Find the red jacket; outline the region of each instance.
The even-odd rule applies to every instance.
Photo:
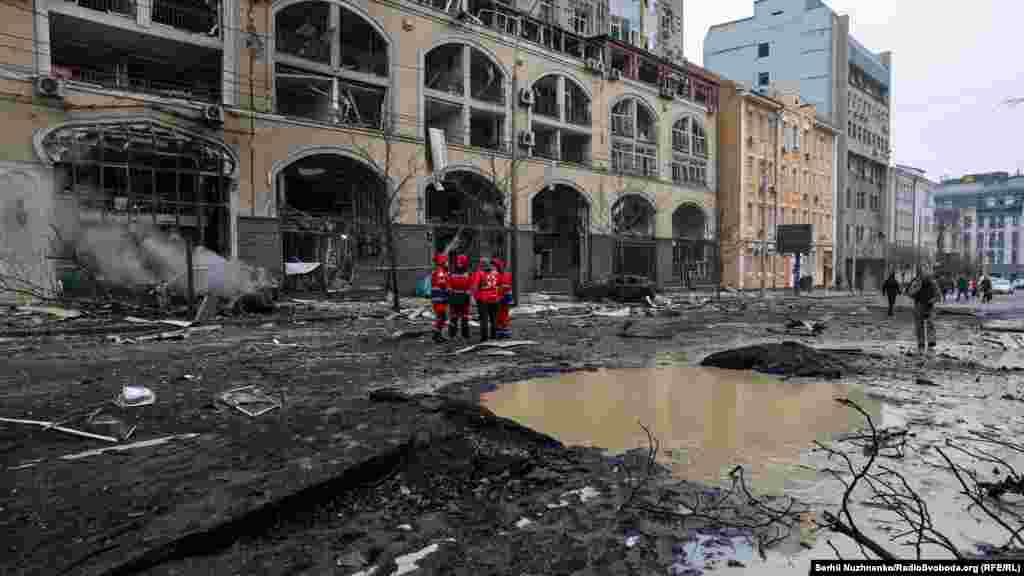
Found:
[[[473,274],[472,283],[474,296],[478,302],[487,303],[497,303],[500,298],[500,280],[498,271],[492,269],[492,271],[478,270]]]
[[[447,304],[449,295],[449,276],[448,271],[444,268],[439,266],[434,269],[431,278],[431,299],[434,304]]]
[[[460,305],[469,304],[469,300],[472,287],[472,276],[468,270],[457,270],[449,275],[448,281],[449,285],[449,297],[451,305]]]

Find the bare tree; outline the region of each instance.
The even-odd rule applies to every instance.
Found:
[[[401,209],[404,200],[402,193],[408,183],[422,171],[425,164],[422,153],[418,151],[403,157],[400,151],[400,144],[408,142],[411,146],[419,146],[413,140],[402,135],[397,125],[399,119],[395,113],[387,113],[382,116],[380,136],[376,137],[353,131],[349,135],[352,147],[372,165],[377,165],[383,177],[384,195],[382,205],[376,206],[371,217],[374,221],[366,223],[371,229],[375,229],[385,248],[383,254],[388,272],[387,284],[392,296],[392,306],[395,311],[401,310],[398,286],[398,250],[396,234],[396,224],[401,215]]]

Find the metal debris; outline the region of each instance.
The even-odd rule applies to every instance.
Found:
[[[223,402],[236,409],[246,415],[252,417],[257,417],[282,406],[279,401],[266,394],[256,386],[245,386],[238,388],[232,389],[222,393],[219,397]]]
[[[75,460],[114,451],[125,451],[140,448],[150,447],[165,444],[172,441],[188,439],[198,437],[199,433],[187,433],[146,440],[133,443],[97,449],[60,456],[61,460]]]
[[[116,438],[92,433],[61,426],[56,422],[29,420],[6,418],[0,418],[0,422],[40,426],[47,430],[54,430],[68,434],[114,443],[120,441]]]

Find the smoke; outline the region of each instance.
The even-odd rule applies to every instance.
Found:
[[[180,235],[173,233],[169,235],[154,226],[136,223],[129,224],[104,223],[84,225],[71,236],[78,256],[90,264],[103,280],[118,285],[154,285],[164,283],[183,294],[187,286],[187,243]],[[272,282],[265,270],[253,267],[236,260],[228,260],[202,246],[193,248],[193,262],[195,288],[198,294],[209,293],[228,298],[234,297],[270,286]]]

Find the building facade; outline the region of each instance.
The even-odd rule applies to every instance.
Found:
[[[793,255],[779,255],[775,249],[775,224],[811,224],[813,233],[813,245],[809,254],[802,258],[800,277],[811,277],[814,286],[831,285],[834,251],[833,245],[835,182],[834,173],[835,143],[838,131],[818,117],[814,105],[803,103],[799,96],[748,91],[730,82],[724,82],[720,93],[719,130],[719,199],[722,211],[720,235],[722,244],[723,282],[738,289],[769,288],[792,288],[796,263]]]
[[[908,166],[898,164],[892,167],[889,180],[890,188],[886,198],[886,209],[888,228],[885,233],[888,242],[887,257],[890,267],[901,271],[915,267],[918,262],[933,262],[938,252],[933,191],[935,184],[927,178],[923,170]]]
[[[1024,264],[1021,219],[1024,202],[1024,177],[1019,174],[1013,176],[1005,172],[966,175],[957,179],[946,179],[933,188],[936,229],[936,243],[941,254],[955,254],[982,271],[1008,278],[1024,276]]]
[[[517,277],[522,289],[565,287],[614,272],[645,274],[660,283],[712,281],[715,227],[717,77],[695,65],[671,61],[608,35],[607,6],[575,1],[566,4],[533,2],[527,8],[465,0],[379,1],[225,0],[223,4],[81,0],[0,6],[14,40],[0,60],[5,126],[3,138],[4,216],[16,224],[4,231],[2,245],[16,266],[41,282],[55,271],[40,255],[51,242],[52,223],[66,224],[72,236],[91,226],[141,222],[171,229],[216,252],[280,272],[284,261],[323,262],[330,273],[376,279],[386,268],[384,222],[394,222],[402,289],[410,291],[435,252],[452,244],[456,253],[509,257],[514,245],[519,255]]]
[[[836,14],[820,0],[755,0],[753,17],[711,26],[704,42],[704,66],[724,77],[751,87],[776,88],[782,91],[799,93],[803,100],[815,105],[820,115],[843,132],[839,139],[836,179],[839,196],[836,206],[836,250],[843,265],[835,272],[845,280],[855,275],[858,287],[871,287],[880,283],[884,265],[884,229],[883,193],[887,190],[891,124],[891,52],[873,54],[849,34],[849,16]]]

